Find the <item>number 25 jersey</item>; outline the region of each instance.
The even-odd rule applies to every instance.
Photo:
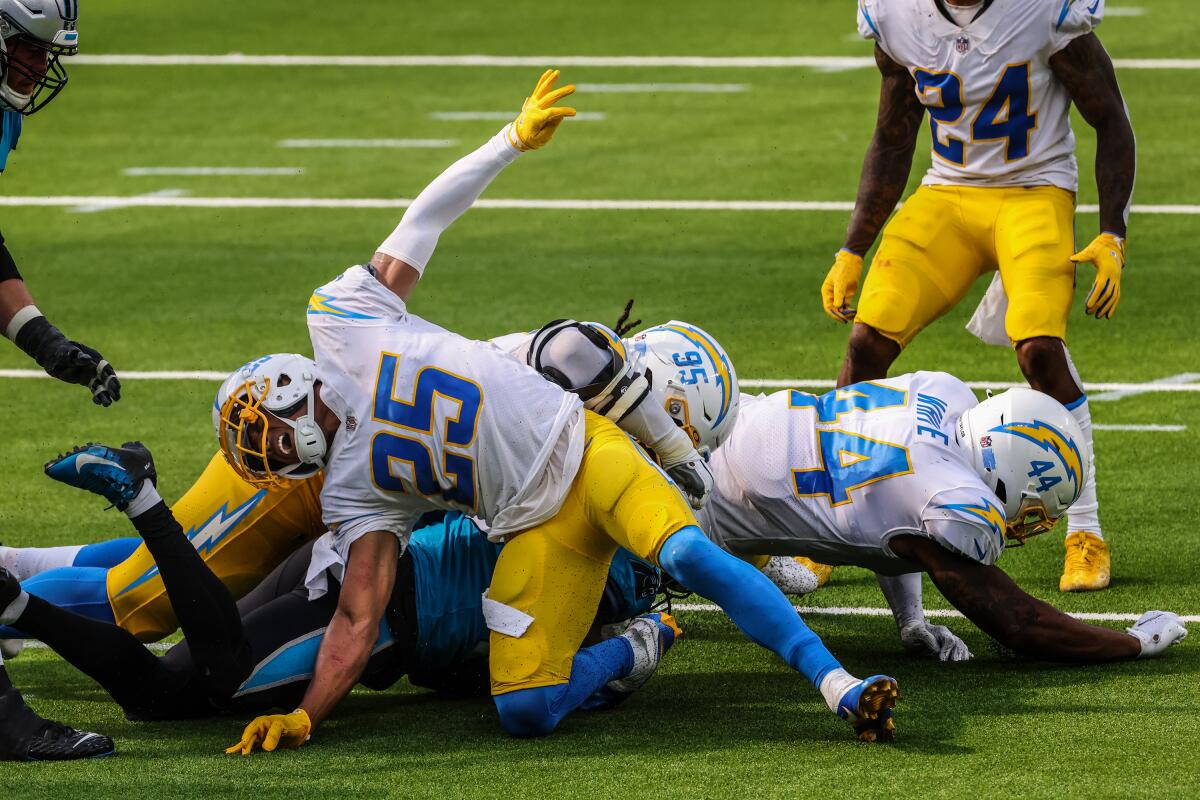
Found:
[[[583,419],[581,402],[489,343],[467,339],[417,317],[365,267],[357,266],[314,292],[308,308],[308,323],[320,376],[345,404],[336,410],[343,424],[331,444],[320,501],[336,554],[344,562],[350,543],[365,533],[387,530],[405,538],[420,513],[437,508],[455,510],[483,519],[497,538],[538,524],[556,514],[578,470],[583,450]]]
[[[864,38],[873,39],[886,54],[913,74],[917,96],[928,111],[932,133],[933,163],[922,183],[983,186],[1018,186],[1051,185],[1076,192],[1078,180],[1074,141],[1069,117],[1070,95],[1050,69],[1049,59],[1077,37],[1089,33],[1102,19],[1104,0],[994,0],[975,19],[962,26],[944,16],[936,0],[858,0],[858,31]]]
[[[887,542],[897,534],[914,534],[933,539],[947,549],[984,564],[994,564],[1003,550],[1006,525],[1000,501],[979,477],[955,441],[955,424],[962,413],[978,403],[968,386],[946,373],[919,372],[879,381],[858,383],[818,396],[792,390],[756,397],[744,396],[731,437],[714,452],[711,465],[717,486],[699,518],[704,531],[721,546],[737,554],[806,555],[824,563],[862,566],[887,575],[920,570],[892,553]]]

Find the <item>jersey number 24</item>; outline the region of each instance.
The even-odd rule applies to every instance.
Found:
[[[1028,62],[1007,66],[994,87],[989,97],[976,114],[970,125],[971,142],[1006,140],[1005,158],[1010,162],[1026,157],[1029,153],[1030,134],[1037,126],[1037,113],[1029,108],[1030,92],[1030,66]],[[953,125],[959,122],[965,111],[960,77],[951,72],[934,72],[918,69],[913,73],[918,93],[924,102],[930,92],[938,92],[937,105],[928,105],[933,151],[943,160],[963,167],[967,162],[967,144],[962,139],[939,133],[939,124]]]

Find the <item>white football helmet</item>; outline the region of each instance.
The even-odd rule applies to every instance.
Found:
[[[1089,474],[1091,455],[1079,424],[1067,409],[1048,395],[1029,388],[1014,388],[986,400],[963,414],[957,424],[957,442],[966,452],[974,468],[1002,502],[1010,539],[1020,543],[1030,536],[1048,531],[1078,498]]]
[[[29,115],[44,107],[65,87],[68,79],[66,69],[60,62],[60,57],[74,55],[78,48],[77,17],[77,0],[0,0],[0,110],[9,110]],[[45,72],[33,69],[12,57],[14,46],[19,43],[30,45],[45,52],[46,65]],[[10,79],[15,74],[32,81],[34,87],[27,93],[19,92],[10,85]]]
[[[317,366],[312,360],[297,354],[273,354],[261,357],[244,365],[230,375],[219,388],[213,405],[212,418],[221,451],[229,464],[244,480],[256,486],[271,488],[283,485],[283,479],[304,480],[324,468],[327,449],[326,439],[314,416],[316,391],[319,375]],[[267,434],[268,416],[292,427],[298,463],[274,464],[267,454]],[[303,407],[305,413],[294,419],[290,418]]]
[[[628,341],[637,369],[645,373],[656,401],[663,404],[668,413],[690,436],[696,449],[703,455],[715,450],[732,430],[740,400],[740,391],[731,358],[716,340],[697,326],[682,321],[672,321],[643,330]]]

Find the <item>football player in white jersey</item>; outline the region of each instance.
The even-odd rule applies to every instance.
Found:
[[[949,661],[970,658],[965,644],[943,626],[928,625],[922,609],[920,572],[927,572],[944,596],[969,619],[1008,648],[1044,660],[1088,662],[1156,655],[1188,634],[1179,617],[1169,612],[1148,611],[1125,633],[1079,621],[1026,594],[996,564],[1008,541],[1018,544],[1049,529],[1081,493],[1092,461],[1081,430],[1070,411],[1048,396],[1030,389],[1014,389],[978,403],[966,384],[945,373],[920,372],[872,382],[861,382],[818,396],[792,390],[759,397],[744,396],[734,429],[712,458],[716,488],[699,518],[706,533],[733,553],[806,556],[829,564],[861,566],[876,571],[906,646]]]
[[[1054,397],[1072,411],[1090,445],[1091,419],[1086,396],[1064,343],[1078,264],[1091,263],[1097,270],[1085,303],[1088,315],[1109,320],[1120,299],[1128,211],[1135,175],[1135,139],[1110,58],[1092,30],[1102,17],[1105,0],[863,0],[858,5],[858,31],[873,42],[882,80],[878,120],[862,169],[856,204],[844,242],[821,289],[824,309],[839,322],[854,322],[839,385],[884,377],[903,347],[925,327],[958,303],[981,273],[999,271],[970,329],[986,341],[1012,346],[1029,385]],[[1062,591],[1096,590],[1108,586],[1111,560],[1101,532],[1093,477],[1068,518]],[[1072,101],[1097,134],[1096,181],[1099,190],[1101,235],[1076,253],[1073,226],[1077,171],[1069,113]],[[927,111],[932,131],[932,166],[918,189],[884,228],[907,183],[918,130]],[[851,307],[866,255],[882,229],[883,236],[856,309]]]
[[[247,728],[240,750],[248,753],[264,742],[299,747],[356,682],[371,652],[394,579],[396,554],[421,512],[436,509],[458,510],[480,519],[495,539],[507,539],[482,607],[492,632],[489,652],[492,691],[503,727],[513,736],[543,736],[602,686],[631,692],[645,681],[677,633],[667,620],[581,650],[617,546],[624,546],[724,608],[749,637],[774,651],[818,687],[830,708],[867,741],[892,738],[896,681],[880,674],[860,681],[844,670],[765,574],[717,547],[700,531],[688,503],[666,476],[606,414],[619,414],[626,394],[637,391],[639,377],[613,373],[619,395],[592,410],[581,399],[490,343],[467,340],[409,313],[406,304],[442,233],[521,152],[543,146],[573,109],[553,107],[574,88],[553,89],[558,72],[547,71],[515,120],[481,148],[456,162],[422,192],[368,265],[356,266],[314,292],[307,310],[316,363],[300,357],[262,359],[239,370],[223,387],[214,415],[223,452],[244,479],[264,486],[325,471],[320,505],[331,534],[317,541],[307,582],[311,598],[328,591],[329,573],[341,582],[338,606],[321,646],[312,682],[296,712],[257,718]]]

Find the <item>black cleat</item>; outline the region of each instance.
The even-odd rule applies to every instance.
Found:
[[[48,476],[60,482],[98,494],[120,510],[124,510],[139,492],[145,479],[156,485],[157,477],[151,453],[139,442],[126,442],[120,449],[92,443],[80,446],[46,463],[44,470]]]
[[[10,688],[0,695],[0,760],[15,761],[61,761],[103,757],[115,754],[115,746],[111,738],[103,735],[77,730],[39,716],[25,703],[19,691]]]

